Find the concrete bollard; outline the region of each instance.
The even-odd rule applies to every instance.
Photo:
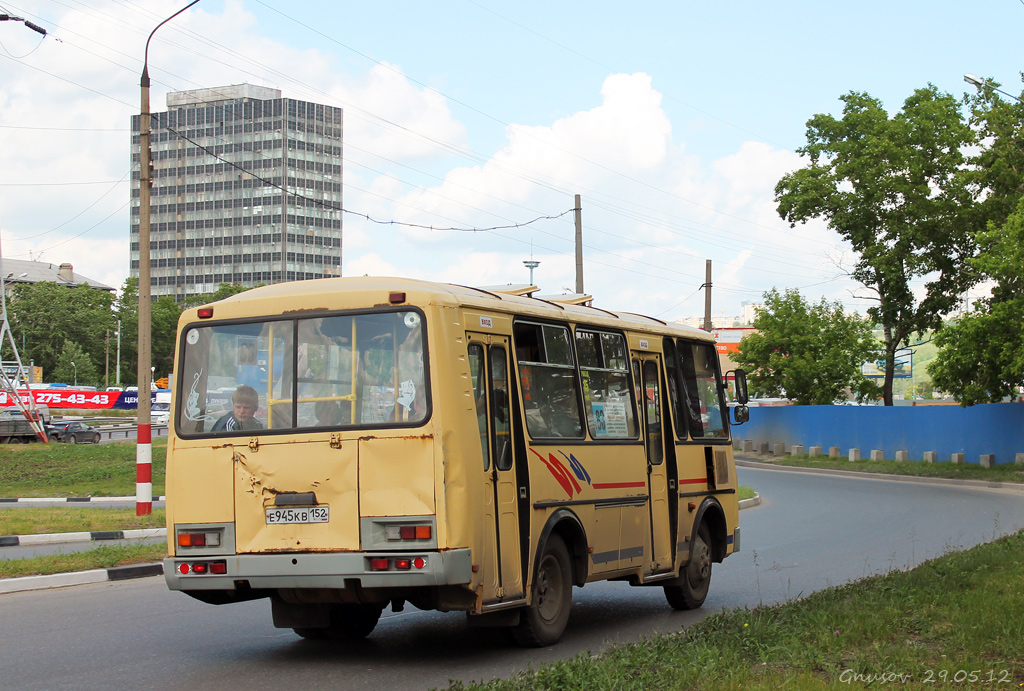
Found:
[[[1018,465],[1024,465],[1024,453],[1016,453],[1015,458],[1015,464]]]
[[[871,451],[870,456],[871,461],[881,461],[885,460],[884,458],[884,454],[883,450],[876,449]]]
[[[909,460],[909,456],[908,451],[904,450],[896,451],[895,460],[897,462],[906,462]]]
[[[861,453],[859,448],[851,448],[849,452],[849,461],[853,462],[861,460]]]
[[[793,445],[790,450],[790,454],[788,455],[795,456],[804,456],[804,449],[803,445]]]
[[[773,455],[778,456],[785,455],[786,451],[786,447],[785,443],[776,443],[773,448]]]
[[[742,442],[738,439],[734,439],[732,445],[734,450],[736,451],[740,451],[742,446]]]
[[[829,459],[835,459],[841,457],[841,452],[839,446],[830,446],[829,449]]]
[[[817,445],[809,447],[808,455],[812,457],[821,456],[822,454],[822,446]]]
[[[742,450],[744,452],[754,452],[754,444],[753,440],[748,439],[743,441],[743,445]]]
[[[768,455],[770,452],[770,444],[767,442],[761,442],[759,446],[758,453],[761,455]]]
[[[982,468],[992,468],[995,464],[995,454],[981,454],[979,457],[979,462]]]
[[[923,455],[923,462],[929,463],[933,463],[937,462],[937,451],[926,451]]]
[[[965,464],[965,453],[953,453],[951,456],[951,462],[958,465],[961,464]]]

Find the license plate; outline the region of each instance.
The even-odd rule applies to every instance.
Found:
[[[315,507],[294,507],[282,508],[278,507],[266,509],[266,524],[306,524],[325,523],[329,522],[329,506],[317,506]]]

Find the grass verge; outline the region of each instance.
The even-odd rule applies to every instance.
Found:
[[[162,543],[154,545],[108,545],[81,552],[48,555],[21,559],[0,561],[0,578],[10,578],[33,575],[45,575],[157,562],[162,560],[167,554],[167,545]]]
[[[991,543],[932,560],[908,572],[895,572],[820,592],[785,605],[719,613],[679,632],[613,648],[593,658],[589,652],[504,680],[480,684],[452,681],[449,690],[483,689],[509,691],[544,689],[630,690],[665,689],[709,690],[732,689],[776,691],[780,689],[873,689],[895,687],[910,689],[978,688],[1017,689],[1024,686],[1024,578],[1024,532]]]
[[[131,496],[135,495],[136,469],[136,445],[133,441],[98,445],[42,444],[14,445],[0,445],[0,497],[46,497]],[[166,438],[153,441],[152,455],[153,495],[164,495],[164,479],[166,452]]]
[[[752,498],[756,496],[756,492],[753,488],[744,486],[738,486],[737,491],[737,497],[739,501]]]
[[[102,509],[83,507],[38,507],[0,510],[0,536],[96,531],[108,531],[153,528],[163,528],[165,524],[165,509],[154,509],[151,515],[137,517],[135,508]]]
[[[774,465],[877,473],[920,477],[981,480],[992,482],[1024,483],[1024,466],[1013,464],[1002,464],[989,468],[984,468],[977,464],[954,464],[950,462],[927,463],[919,461],[897,462],[893,460],[873,461],[869,459],[850,461],[844,458],[834,459],[824,456],[798,456],[770,457],[758,456],[757,461]]]

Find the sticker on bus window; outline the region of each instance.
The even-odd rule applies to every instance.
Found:
[[[480,325],[482,328],[486,328],[490,329],[493,328],[493,320],[491,317],[487,317],[481,316],[480,319]]]
[[[416,391],[415,383],[411,380],[400,382],[399,389],[399,396],[396,401],[403,406],[407,412],[411,410],[412,404],[415,399]]]

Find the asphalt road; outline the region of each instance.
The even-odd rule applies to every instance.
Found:
[[[81,688],[218,689],[423,689],[447,686],[449,678],[476,680],[503,677],[545,662],[691,624],[713,610],[780,602],[879,572],[906,568],[950,550],[965,548],[1024,527],[1024,496],[1015,492],[741,468],[739,480],[761,492],[764,505],[741,512],[742,551],[716,566],[706,608],[689,614],[670,611],[659,588],[632,588],[623,583],[596,583],[574,591],[574,604],[567,632],[559,645],[538,651],[512,647],[500,630],[468,629],[461,614],[418,611],[411,607],[401,613],[386,613],[370,638],[359,646],[304,641],[289,631],[274,629],[266,600],[214,608],[167,590],[161,577],[0,596],[0,688],[25,689]]]

